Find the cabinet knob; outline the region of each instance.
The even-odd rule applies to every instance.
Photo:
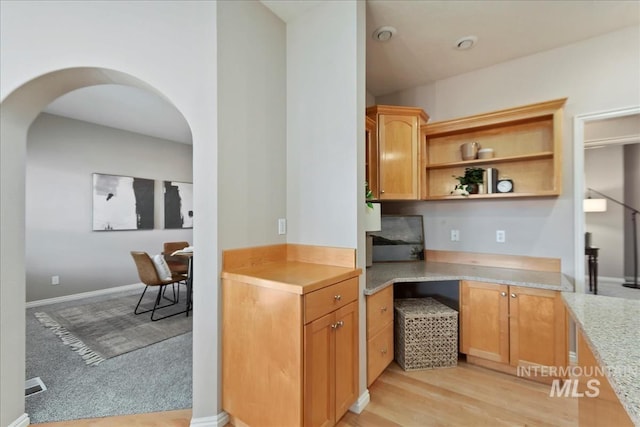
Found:
[[[385,193],[385,191],[384,190],[380,190],[380,193]]]
[[[507,293],[505,292],[501,292],[501,294],[499,294],[503,297],[506,297]]]
[[[387,351],[387,348],[383,348],[385,349],[381,349],[381,354],[383,354],[383,355],[387,353],[388,349]]]
[[[380,311],[383,313],[387,311],[387,307],[385,306],[383,307],[381,307]]]
[[[336,301],[340,301],[341,299],[341,295],[337,294],[339,295],[335,295],[334,298]]]
[[[337,324],[336,329],[342,327],[344,324],[345,323],[341,320],[337,322],[336,324],[336,326]]]
[[[511,298],[515,298],[518,296],[514,293],[511,293]]]
[[[335,330],[336,328],[337,330],[338,324],[336,323],[332,324],[331,325],[331,329]]]

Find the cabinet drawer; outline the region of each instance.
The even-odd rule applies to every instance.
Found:
[[[356,277],[326,287],[310,293],[305,296],[304,304],[305,312],[305,324],[321,317],[357,299],[358,295],[358,278]]]
[[[367,339],[369,339],[375,335],[390,322],[393,322],[393,286],[389,286],[386,288],[373,295],[367,297]]]
[[[377,334],[368,340],[367,345],[367,383],[369,387],[385,369],[394,358],[393,322],[390,322]]]

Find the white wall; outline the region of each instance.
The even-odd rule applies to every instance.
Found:
[[[194,291],[193,414],[194,418],[215,417],[219,410],[218,377],[218,310],[217,181],[217,64],[216,3],[209,1],[89,2],[37,1],[4,2],[0,4],[0,96],[2,107],[0,133],[1,163],[0,222],[2,233],[0,257],[0,377],[0,425],[7,425],[24,415],[24,306],[25,298],[24,259],[24,170],[27,128],[44,106],[66,92],[87,85],[103,83],[131,84],[154,91],[169,100],[184,116],[191,129],[193,138],[194,224],[194,244],[202,261],[194,265],[198,283]]]
[[[600,248],[598,256],[598,275],[613,278],[622,279],[624,274],[624,236],[623,221],[625,213],[623,207],[611,202],[607,202],[607,212],[597,212],[585,213],[585,231],[592,233],[591,246]],[[617,200],[622,201],[624,197],[624,172],[623,145],[585,150],[584,164],[585,176],[585,188],[592,188]],[[601,198],[596,194],[592,194],[592,198]]]
[[[287,242],[294,243],[351,248],[357,249],[357,266],[365,265],[363,220],[365,207],[364,196],[364,125],[366,96],[365,87],[365,2],[357,1],[324,2],[287,24],[287,215],[289,223]],[[360,291],[359,321],[360,333],[360,395],[366,392],[366,313],[363,295]],[[364,272],[360,279],[360,290],[365,287]]]
[[[358,109],[358,98],[354,90],[358,83],[357,34],[355,29],[357,6],[355,1],[322,3],[287,25],[287,194],[288,242],[354,248],[357,244],[358,199],[364,188],[357,179],[358,161],[357,155],[358,143],[364,136],[364,113],[364,90],[362,94],[362,110]]]
[[[562,270],[570,276],[574,276],[573,187],[572,183],[573,173],[572,121],[574,115],[640,105],[640,27],[635,26],[563,47],[529,56],[376,99],[379,104],[411,105],[421,107],[431,116],[431,122],[443,120],[564,97],[568,97],[564,115],[563,174],[563,193],[559,198],[520,200],[501,200],[388,204],[386,210],[424,214],[426,247],[432,249],[472,251],[562,258]],[[495,229],[506,230],[506,244],[495,243]],[[460,242],[449,242],[449,231],[452,227],[460,230]]]
[[[219,243],[221,249],[256,246],[286,242],[286,235],[278,235],[277,220],[286,216],[286,25],[262,4],[257,2],[220,2],[218,11],[219,49],[218,56],[219,118]]]
[[[47,114],[41,114],[29,129],[27,145],[26,206],[26,263],[27,301],[31,301],[125,285],[139,282],[136,268],[129,254],[130,250],[142,250],[152,254],[160,253],[164,241],[192,241],[192,230],[164,230],[164,197],[162,180],[192,182],[192,146]],[[117,232],[92,232],[92,176],[94,172],[158,180],[155,187],[155,230]],[[60,286],[50,285],[52,275],[60,275]]]

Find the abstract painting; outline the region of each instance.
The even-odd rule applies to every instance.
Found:
[[[154,180],[122,176],[93,173],[93,231],[131,230],[154,229]]]
[[[193,228],[193,184],[180,182],[164,181],[164,207],[165,229],[180,229]]]
[[[373,236],[373,247],[372,262],[421,260],[424,259],[424,242],[423,219],[422,215],[382,215],[381,220],[381,231],[368,232]]]

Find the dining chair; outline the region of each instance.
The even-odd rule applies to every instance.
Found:
[[[134,314],[138,315],[152,311],[151,320],[155,321],[187,312],[188,305],[185,310],[160,317],[154,318],[156,311],[174,305],[178,303],[178,299],[174,297],[170,304],[161,305],[163,293],[167,285],[172,285],[179,283],[185,279],[183,275],[171,272],[171,277],[161,278],[152,259],[146,252],[138,251],[130,251],[136,265],[139,277],[145,288],[134,310]],[[153,308],[138,312],[140,304],[146,292],[149,287],[157,287],[158,291]]]
[[[183,259],[177,258],[170,255],[177,250],[179,250],[189,246],[189,242],[183,241],[181,242],[165,242],[163,246],[163,253],[170,269],[174,273],[185,275],[188,273],[188,263]]]

